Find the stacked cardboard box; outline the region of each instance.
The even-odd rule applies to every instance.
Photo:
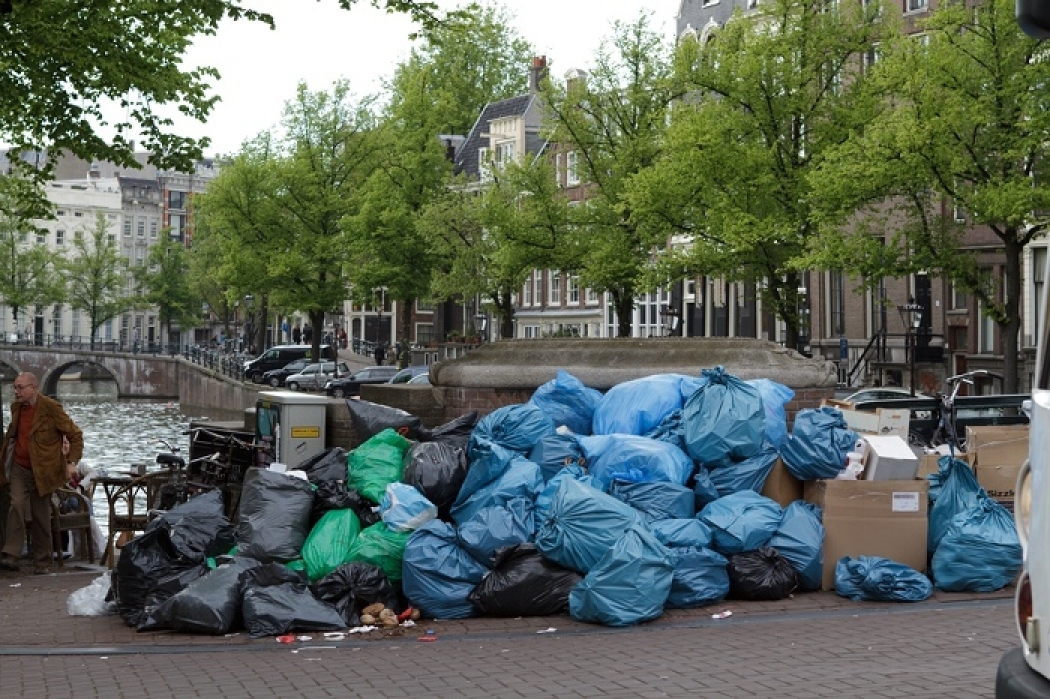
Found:
[[[1012,425],[1010,426],[990,426],[968,427],[966,431],[967,447],[968,453],[972,455],[978,482],[994,498],[1012,511],[1017,477],[1023,464],[1028,457],[1029,443],[1029,425]]]

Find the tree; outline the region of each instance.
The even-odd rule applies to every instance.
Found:
[[[397,69],[388,87],[391,101],[382,118],[383,157],[365,189],[360,210],[346,222],[352,261],[347,268],[355,299],[370,302],[373,288],[386,287],[388,297],[401,302],[401,337],[411,337],[410,324],[414,299],[430,297],[433,244],[418,228],[424,207],[441,195],[452,174],[452,164],[440,135],[468,133],[486,103],[524,93],[531,47],[510,28],[505,10],[472,4],[463,7],[455,19],[422,32],[423,43]]]
[[[73,247],[76,253],[71,259],[64,260],[61,267],[66,279],[67,298],[72,309],[87,313],[90,325],[90,347],[94,348],[98,328],[107,321],[134,307],[134,298],[127,293],[127,262],[120,254],[117,244],[110,236],[105,217],[99,212],[93,227],[74,236]]]
[[[32,306],[42,306],[60,301],[64,293],[60,276],[55,273],[57,257],[43,245],[35,244],[30,241],[30,236],[35,236],[39,229],[24,216],[9,216],[0,212],[0,297],[12,310],[15,326],[19,324],[21,311]],[[0,187],[0,199],[4,198]]]
[[[618,336],[630,336],[633,306],[637,295],[652,285],[645,272],[652,252],[668,242],[663,234],[647,235],[651,230],[640,226],[626,198],[629,179],[655,164],[660,154],[670,106],[684,94],[674,75],[670,49],[664,40],[649,29],[649,19],[644,14],[632,24],[616,23],[611,45],[604,45],[586,79],[576,80],[564,88],[548,81],[543,90],[550,140],[577,157],[579,175],[589,194],[585,205],[574,208],[573,222],[577,241],[569,246],[578,253],[566,266],[579,272],[581,283],[611,295],[618,322]]]
[[[194,293],[187,273],[188,265],[186,249],[182,243],[170,237],[165,230],[165,234],[150,250],[144,266],[134,268],[133,273],[141,291],[141,297],[144,302],[157,308],[160,323],[165,329],[165,340],[170,343],[172,327],[176,323],[182,328],[192,327],[199,321],[200,297]]]
[[[922,26],[924,40],[903,37],[887,42],[871,86],[874,92],[891,96],[865,133],[841,145],[812,178],[824,203],[818,258],[873,276],[906,274],[920,271],[943,276],[978,297],[982,311],[999,325],[1004,366],[1004,391],[1017,392],[1023,249],[1047,230],[1050,193],[1045,148],[1050,138],[1050,112],[1045,85],[1050,84],[1050,66],[1045,59],[1045,46],[1020,32],[1010,0],[990,0],[975,7],[942,3]],[[982,230],[989,234],[984,242],[996,240],[1005,258],[1005,272],[999,280],[989,275],[975,246]],[[953,208],[964,212],[970,226],[957,223]]]
[[[241,0],[185,0],[160,6],[151,0],[86,0],[72,4],[63,0],[0,0],[0,114],[0,142],[9,142],[17,149],[67,151],[87,161],[100,159],[135,168],[132,140],[138,138],[158,167],[188,171],[209,140],[196,141],[171,133],[172,122],[162,114],[168,104],[198,120],[205,121],[217,98],[209,94],[209,80],[219,77],[213,67],[186,71],[182,65],[184,53],[195,37],[214,34],[224,17],[274,24],[271,15],[242,6]],[[409,14],[427,28],[441,23],[436,3],[428,0],[371,0],[371,5]],[[114,101],[127,116],[114,123],[106,123],[105,106]],[[98,132],[107,125],[117,132],[111,140]],[[44,179],[50,166],[27,171]],[[339,0],[340,6],[349,10],[358,0]]]
[[[653,169],[634,178],[628,198],[638,220],[653,231],[680,236],[684,244],[664,251],[657,270],[673,278],[683,274],[720,276],[728,280],[755,283],[767,308],[785,323],[787,347],[797,348],[800,328],[799,264],[815,231],[811,218],[814,193],[806,177],[830,149],[864,126],[865,115],[872,113],[858,90],[866,77],[856,72],[857,60],[887,31],[873,3],[866,9],[859,3],[811,3],[798,0],[773,0],[727,24],[705,43],[685,42],[677,59],[696,91],[675,107],[664,153]]]

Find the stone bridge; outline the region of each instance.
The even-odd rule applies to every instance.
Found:
[[[12,376],[20,372],[32,372],[40,378],[41,391],[47,395],[55,395],[59,377],[68,370],[83,367],[100,367],[115,380],[119,397],[179,399],[180,362],[177,358],[144,354],[122,353],[106,353],[101,351],[13,345],[0,346],[0,367],[5,375]]]

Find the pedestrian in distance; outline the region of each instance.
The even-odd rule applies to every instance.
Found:
[[[83,433],[58,402],[38,393],[39,381],[33,373],[19,373],[14,382],[15,400],[11,406],[11,420],[0,448],[0,485],[10,484],[10,506],[6,516],[5,538],[0,556],[0,569],[19,570],[18,561],[26,539],[27,523],[35,574],[47,574],[51,556],[51,495],[68,481],[83,453]],[[68,440],[68,450],[63,447]]]
[[[375,352],[375,360],[377,365],[383,365],[385,358],[385,344],[381,341],[376,345]]]
[[[302,336],[303,344],[311,344],[313,337],[313,329],[308,323],[303,326]]]
[[[296,323],[292,331],[292,342],[297,345],[301,343],[302,337],[302,331],[299,324]]]

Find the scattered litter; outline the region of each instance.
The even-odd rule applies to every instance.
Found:
[[[100,656],[99,660],[107,660],[110,658],[107,656]]]
[[[290,652],[293,654],[297,654],[303,651],[313,650],[336,649],[336,646],[307,646],[301,648],[295,649]]]
[[[732,610],[726,610],[719,613],[711,614],[712,618],[717,619],[723,619],[732,616]]]
[[[417,641],[424,642],[433,642],[438,640],[438,638],[435,634],[434,630],[430,629],[426,629],[425,635],[419,637]]]
[[[331,640],[344,640],[347,633],[341,632],[325,632],[324,635],[325,638]]]
[[[416,623],[410,619],[401,622],[400,626],[404,628],[408,628],[416,626]]]
[[[368,633],[376,629],[377,627],[373,625],[365,625],[363,626],[355,627],[348,630],[347,634],[357,634]]]
[[[228,633],[224,635],[225,638],[229,638],[239,636],[241,632],[231,632],[233,633]]]
[[[14,584],[10,584],[9,587],[14,588],[16,588],[21,587],[21,583],[12,583]]]
[[[290,644],[294,642],[295,638],[294,634],[287,634],[276,637],[278,643],[286,644]]]
[[[297,637],[296,636],[296,640],[302,642],[313,640],[312,636],[305,635],[301,635]]]
[[[540,634],[545,634],[557,632],[555,627],[549,627],[543,630],[539,630],[535,633]]]

